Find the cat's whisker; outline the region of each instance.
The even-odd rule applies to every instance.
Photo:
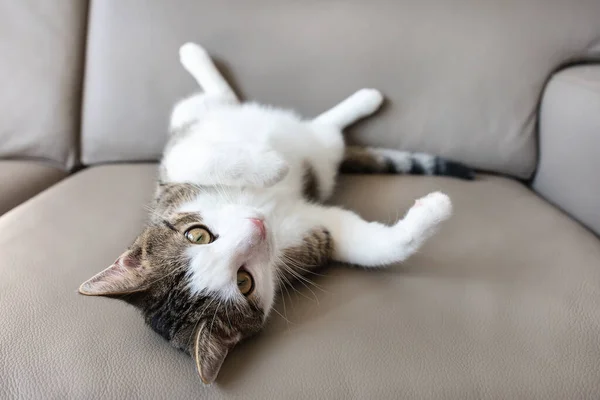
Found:
[[[204,315],[206,310],[213,304],[216,299],[217,298],[210,298],[212,299],[208,302],[209,303],[204,305],[200,314],[195,324],[187,344],[188,349],[191,343],[191,342],[194,338],[194,333],[202,320],[202,318]]]
[[[327,293],[327,290],[326,290],[319,285],[314,282],[298,272],[292,267],[287,264],[283,259],[280,259],[280,260],[287,270],[289,272],[295,277],[299,280],[307,283],[312,285],[316,288],[322,291]]]
[[[281,289],[285,290],[286,293],[293,308],[293,301],[291,297],[290,293],[288,289],[289,280],[288,282],[286,278],[287,284],[283,281],[285,277],[283,273],[279,270],[277,270],[278,286],[279,284],[281,295],[281,297],[283,305],[283,310],[287,321],[287,312],[285,300],[285,295]]]
[[[273,307],[272,311],[279,315],[281,318],[285,320],[288,325],[288,329],[290,324],[294,325],[291,321],[279,312],[274,308]]]
[[[220,299],[215,308],[215,312],[213,317],[212,320],[209,331],[209,336],[213,335],[212,334],[212,331],[214,323],[215,320],[219,309],[222,304],[222,302]]]
[[[277,259],[278,263],[285,268],[286,271],[291,271],[295,273],[294,276],[299,277],[297,276],[302,276],[302,278],[307,279],[301,274],[296,271],[296,269],[305,270],[294,260],[289,259],[286,255],[281,255],[277,257]]]
[[[298,282],[299,282],[308,290],[312,293],[316,302],[319,303],[319,302],[318,298],[316,294],[305,282],[312,283],[301,275],[295,271],[290,267],[284,264],[283,264],[286,269],[290,274],[296,278]],[[298,293],[302,293],[299,290]]]
[[[310,285],[316,289],[324,293],[329,293],[326,289],[307,278],[296,271],[291,270],[290,272],[300,283],[306,287],[313,293],[315,293],[309,288],[311,287],[307,285]]]
[[[288,290],[288,286],[292,287],[292,283],[286,277],[284,272],[279,269],[278,268],[277,273],[279,281],[279,286],[285,289],[292,304],[293,306],[293,301],[291,297],[290,293]],[[283,292],[282,295],[283,297]]]
[[[315,268],[320,266],[321,265],[310,264],[304,261],[304,259],[301,263],[299,260],[293,258],[284,252],[278,256],[280,257],[280,258],[290,262],[290,263],[294,265],[307,267],[310,268]]]
[[[306,277],[301,274],[293,269],[293,268],[288,266],[288,269],[291,274],[294,275],[295,278],[301,282],[309,284],[318,289],[324,292],[328,292],[326,290],[322,288],[322,287]]]
[[[215,188],[221,200],[223,200],[228,201],[228,197],[226,191],[226,189],[221,184],[217,184],[216,183]],[[218,171],[217,174],[219,181],[222,179],[221,176],[221,175]]]
[[[287,314],[285,300],[285,298],[282,294],[281,298],[283,307],[283,311],[286,316]],[[279,283],[281,286],[281,279],[279,279]],[[284,285],[281,287],[283,288],[286,286]],[[272,309],[275,311],[277,311],[274,308]],[[287,318],[283,318],[286,319],[287,321]]]
[[[230,329],[233,330],[233,326],[232,326],[230,318],[228,312],[228,308],[229,300],[226,300],[225,303],[225,313],[227,317]]]
[[[290,288],[296,293],[307,299],[311,301],[314,301],[315,299],[309,297],[296,288],[290,280],[283,274],[280,276],[285,280],[287,284],[286,286]],[[290,294],[290,300],[293,304],[293,301]]]
[[[144,208],[146,212],[148,212],[150,216],[153,216],[157,218],[158,219],[162,219],[164,216],[155,209],[155,207],[147,204],[142,207]]]
[[[217,301],[217,298],[215,297],[213,297],[208,304],[203,307],[200,317],[201,319],[205,314],[205,312],[211,308],[213,304]]]
[[[186,269],[186,267],[185,266],[181,266],[179,267],[174,269],[170,272],[159,278],[155,280],[150,282],[149,285],[153,285],[179,272]]]
[[[305,264],[303,268],[297,261],[290,258],[287,255],[283,254],[282,256],[286,263],[287,263],[295,268],[300,270],[304,272],[319,276],[326,276],[323,274],[321,274],[314,271],[309,268],[317,268],[320,266],[318,265],[311,265]]]

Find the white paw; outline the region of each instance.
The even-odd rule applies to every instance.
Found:
[[[446,194],[439,192],[433,192],[417,200],[413,208],[420,213],[427,215],[427,218],[432,220],[441,222],[449,218],[452,213],[452,204],[450,199]]]
[[[382,94],[379,90],[370,88],[364,88],[359,90],[352,96],[355,100],[357,105],[361,108],[362,113],[369,115],[373,113],[379,109],[383,102],[384,98]]]
[[[410,208],[403,220],[398,224],[411,233],[418,242],[426,239],[435,233],[437,226],[451,216],[452,212],[452,204],[450,198],[446,195],[440,192],[433,192],[417,200],[414,206]]]
[[[189,42],[182,45],[179,50],[180,61],[183,66],[188,70],[193,69],[200,64],[203,64],[206,60],[210,60],[210,57],[207,51],[202,47],[195,43]]]

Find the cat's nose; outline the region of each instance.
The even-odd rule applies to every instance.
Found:
[[[249,219],[255,227],[259,230],[261,238],[264,239],[266,238],[266,229],[263,220],[255,218],[251,218]]]

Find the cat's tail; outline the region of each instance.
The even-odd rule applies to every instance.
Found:
[[[475,177],[475,171],[471,168],[463,164],[430,154],[424,153],[402,151],[382,148],[355,146],[348,146],[345,150],[344,158],[340,166],[340,171],[344,173],[381,174],[403,174],[449,176],[472,181]]]

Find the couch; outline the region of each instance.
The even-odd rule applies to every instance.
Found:
[[[43,399],[145,398],[334,399],[600,399],[600,64],[600,2],[596,0],[423,0],[217,1],[81,0],[5,0],[0,2],[0,214],[0,397]],[[333,265],[314,280],[319,288],[296,287],[285,291],[264,332],[238,345],[227,359],[215,384],[203,386],[189,357],[173,348],[146,326],[135,309],[119,301],[77,295],[79,284],[111,263],[133,240],[145,222],[145,205],[150,201],[171,105],[194,90],[194,83],[178,64],[178,45],[189,40],[204,44],[244,97],[291,108],[311,117],[362,87],[377,87],[388,96],[382,113],[348,130],[348,142],[435,153],[473,166],[479,173],[474,181],[422,176],[342,176],[332,202],[354,209],[367,219],[390,222],[426,193],[440,189],[452,197],[456,213],[421,251],[403,264],[375,272]]]

